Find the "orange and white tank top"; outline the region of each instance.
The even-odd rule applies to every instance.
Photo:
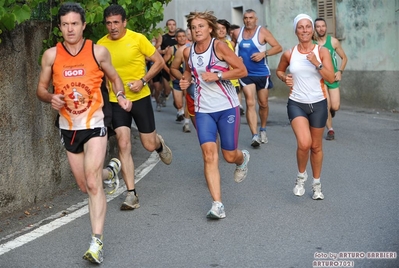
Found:
[[[94,55],[94,43],[90,40],[85,40],[82,48],[77,55],[71,55],[61,42],[56,44],[56,55],[53,67],[53,77],[54,93],[64,95],[65,106],[59,110],[59,114],[58,125],[60,129],[75,130],[91,129],[105,126],[104,121],[105,116],[103,111],[104,101],[103,95],[101,90],[101,86],[103,74]]]
[[[290,66],[289,68],[293,78],[293,86],[290,93],[289,98],[292,100],[302,103],[309,104],[318,102],[325,99],[327,97],[327,93],[324,85],[324,81],[322,77],[318,71],[315,67],[307,58],[307,53],[300,53],[296,45],[292,50],[290,61]],[[315,45],[312,51],[313,51],[315,55],[319,62],[321,62],[319,51],[319,46]]]

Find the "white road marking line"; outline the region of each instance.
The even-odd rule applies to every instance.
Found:
[[[64,212],[60,212],[41,221],[23,230],[16,233],[10,235],[3,239],[8,239],[25,231],[31,229],[36,228],[32,231],[16,238],[6,243],[0,245],[0,256],[14,249],[24,245],[44,235],[49,233],[62,226],[67,224],[80,217],[88,213],[88,199],[85,199],[84,201],[72,206],[67,209],[67,211],[72,211],[72,213],[64,215]],[[148,174],[160,160],[158,154],[154,151],[147,160],[140,166],[135,170],[135,183],[139,182],[142,178]],[[126,190],[126,185],[118,189],[115,194],[107,197],[107,202],[112,200],[121,194]],[[51,220],[51,222],[42,226],[41,227],[41,222]],[[40,226],[39,228],[35,227]]]

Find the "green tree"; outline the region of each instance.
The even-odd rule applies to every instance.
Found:
[[[127,12],[128,28],[135,31],[140,32],[151,38],[163,30],[156,27],[157,23],[163,20],[163,5],[168,4],[171,0],[101,0],[81,0],[79,2],[86,11],[86,18],[87,26],[85,32],[85,37],[89,38],[96,41],[106,33],[106,30],[103,23],[103,10],[111,4],[118,4],[124,7]],[[12,31],[16,25],[31,19],[45,19],[52,23],[52,30],[48,39],[43,41],[44,49],[54,46],[56,42],[61,40],[61,34],[58,28],[58,24],[56,17],[59,7],[62,3],[71,1],[53,0],[29,0],[25,1],[19,0],[0,0],[0,43],[1,41],[2,33]],[[41,13],[45,11],[44,15]]]

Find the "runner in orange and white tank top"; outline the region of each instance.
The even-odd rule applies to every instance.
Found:
[[[307,164],[310,157],[313,176],[312,191],[314,200],[321,200],[325,198],[322,192],[320,180],[323,157],[322,142],[322,138],[327,118],[327,94],[324,85],[324,80],[330,82],[334,81],[334,76],[333,67],[329,53],[326,48],[313,44],[312,40],[313,34],[313,22],[310,16],[303,14],[299,14],[294,20],[294,30],[299,42],[293,49],[285,51],[281,57],[279,64],[276,71],[277,76],[290,88],[290,93],[287,105],[287,111],[290,122],[297,141],[297,152],[296,150],[298,172],[293,193],[297,196],[302,196],[305,192],[304,186],[308,176],[306,170]],[[290,74],[285,74],[289,66]]]
[[[45,103],[51,103],[52,108],[59,112],[56,124],[60,129],[61,140],[66,150],[68,161],[77,184],[82,192],[88,193],[89,202],[89,210],[91,225],[91,240],[89,249],[84,253],[83,258],[93,263],[101,263],[103,259],[103,234],[107,204],[102,181],[109,180],[113,192],[116,190],[119,181],[118,176],[120,169],[120,161],[114,157],[105,169],[103,169],[108,139],[107,127],[110,122],[105,122],[109,116],[105,109],[108,102],[107,90],[102,91],[101,86],[104,73],[112,86],[116,95],[124,94],[124,88],[121,80],[111,62],[110,54],[105,47],[96,45],[92,41],[83,39],[83,32],[86,26],[84,9],[78,3],[64,3],[59,7],[58,15],[59,27],[64,41],[46,50],[43,54],[41,62],[41,70],[36,93],[38,98]],[[126,111],[130,111],[132,107],[131,102],[121,98],[118,102],[119,106]],[[53,81],[54,93],[49,93],[50,82]]]
[[[53,66],[53,82],[55,93],[64,95],[65,106],[59,110],[59,119],[58,124],[61,129],[76,130],[88,129],[106,126],[104,121],[107,117],[111,120],[111,110],[107,111],[103,109],[105,106],[104,95],[108,104],[108,91],[102,92],[101,87],[102,79],[104,75],[93,55],[93,42],[90,40],[84,40],[82,49],[75,56],[71,57],[71,55],[62,43],[59,43],[55,46],[57,51]]]

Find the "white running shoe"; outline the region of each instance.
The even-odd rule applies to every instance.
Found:
[[[244,161],[241,165],[237,165],[235,171],[234,176],[235,182],[239,183],[243,181],[246,178],[248,170],[248,164],[250,157],[250,155],[248,151],[246,150],[242,150],[243,155],[244,157]]]
[[[306,181],[308,177],[307,172],[306,174],[306,170],[303,177],[298,175],[296,181],[296,185],[293,190],[294,194],[297,196],[302,196],[305,192],[304,184]]]
[[[255,134],[252,139],[251,142],[251,146],[255,148],[258,148],[260,146],[261,142],[258,135],[256,134]]]
[[[212,204],[212,208],[208,211],[207,216],[207,218],[217,219],[221,219],[226,217],[225,213],[224,206],[221,202],[218,201],[214,201]]]
[[[91,263],[95,263],[99,264],[103,262],[103,243],[100,239],[93,236],[92,239],[89,249],[86,252],[83,257],[83,259],[90,261]]]
[[[167,165],[170,165],[172,161],[172,152],[170,148],[165,144],[164,140],[161,135],[157,134],[158,137],[162,145],[163,149],[159,154],[160,159]]]
[[[268,139],[266,133],[266,132],[267,131],[263,130],[261,131],[260,132],[260,139],[261,143],[268,143]]]
[[[132,210],[136,209],[140,207],[138,196],[139,195],[136,195],[132,192],[127,192],[127,194],[124,202],[121,206],[120,209],[123,210]]]
[[[313,194],[312,198],[315,200],[323,200],[324,198],[324,196],[321,189],[321,183],[314,183],[312,186]]]
[[[190,133],[191,131],[189,125],[190,124],[184,124],[183,127],[183,132],[186,133]]]
[[[121,169],[121,164],[120,160],[116,158],[112,158],[107,166],[108,171],[109,169],[110,174],[108,179],[104,181],[104,186],[106,193],[110,195],[114,193],[119,187],[119,177],[118,175]]]

